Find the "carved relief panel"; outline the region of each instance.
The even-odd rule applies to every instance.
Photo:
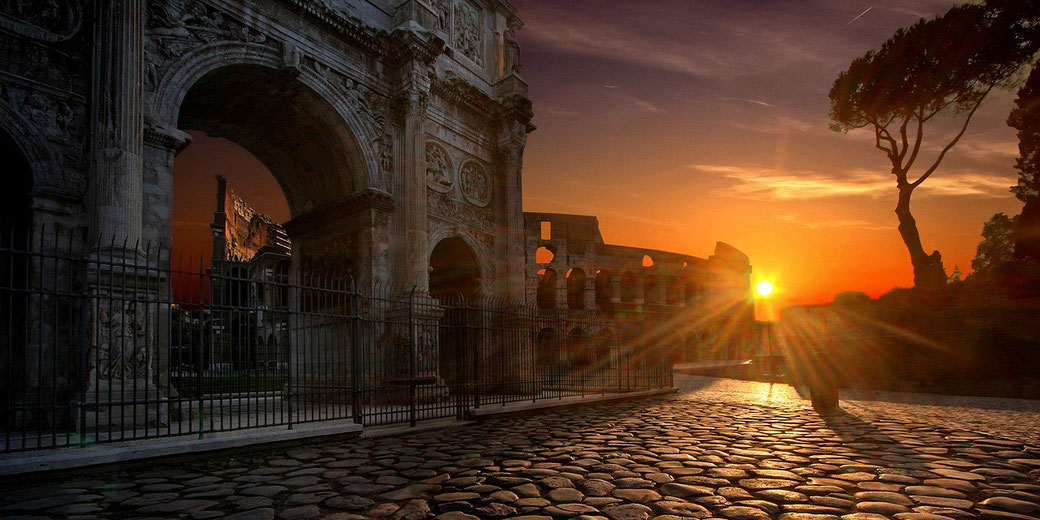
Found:
[[[0,54],[0,68],[4,73],[0,79],[0,102],[28,121],[40,140],[18,143],[27,148],[37,148],[53,155],[55,170],[47,172],[48,177],[34,179],[38,186],[50,186],[82,194],[86,187],[86,157],[84,152],[86,137],[86,101],[89,56],[85,39],[89,31],[83,30],[84,11],[82,3],[70,0],[43,2],[17,0],[0,2],[0,47],[6,50]]]
[[[488,207],[492,202],[494,190],[493,179],[488,166],[463,150],[431,139],[426,142],[425,148],[427,185],[429,189],[430,209],[431,213],[456,221],[461,221],[482,229],[489,229],[494,221],[492,209]]]
[[[64,41],[78,32],[83,20],[83,6],[81,2],[72,0],[52,0],[48,1],[32,0],[8,0],[0,2],[0,26],[16,34],[38,40],[53,42]]]
[[[486,207],[491,201],[492,193],[491,180],[485,168],[476,161],[471,160],[464,163],[460,171],[462,193],[468,202],[481,207]]]
[[[429,140],[425,145],[426,163],[426,170],[427,184],[429,188],[438,192],[445,193],[449,192],[452,188],[454,183],[454,172],[448,152],[441,146]]]
[[[166,0],[150,2],[146,32],[145,87],[149,90],[154,90],[162,74],[163,65],[178,58],[197,46],[218,41],[237,41],[262,44],[277,48],[276,43],[267,39],[266,35],[197,0]]]
[[[483,65],[483,32],[482,13],[479,9],[466,0],[459,0],[454,7],[453,46],[464,55],[479,65]]]
[[[484,66],[484,45],[485,41],[484,28],[484,15],[482,9],[469,0],[433,0],[431,3],[435,10],[437,17],[435,30],[443,32],[447,37],[449,44],[461,54],[480,66]]]

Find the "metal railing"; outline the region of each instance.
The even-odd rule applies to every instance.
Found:
[[[639,324],[589,312],[577,319],[523,304],[490,298],[436,297],[414,290],[359,291],[353,280],[303,272],[277,256],[246,262],[186,260],[165,249],[111,241],[101,248],[81,234],[48,230],[32,237],[0,230],[0,451],[7,452],[181,435],[204,436],[211,433],[342,420],[368,425],[408,423],[435,418],[463,418],[474,409],[510,403],[668,387],[672,385],[669,355],[653,344],[623,344],[622,337],[640,337],[625,329]]]

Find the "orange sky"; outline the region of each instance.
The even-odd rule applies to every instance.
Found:
[[[750,255],[755,277],[771,279],[777,288],[775,305],[827,302],[840,291],[857,290],[876,296],[894,287],[912,285],[910,260],[896,230],[894,182],[883,154],[873,148],[873,133],[838,134],[827,129],[828,91],[835,77],[852,60],[883,42],[898,28],[948,10],[953,1],[843,2],[828,0],[789,2],[664,0],[656,3],[515,1],[526,23],[524,75],[530,83],[538,130],[530,135],[525,156],[524,198],[526,210],[598,214],[606,241],[708,256],[716,241],[726,241]],[[926,250],[939,249],[949,272],[956,266],[968,273],[984,221],[997,212],[1018,213],[1021,205],[1007,190],[1015,181],[1016,138],[1005,122],[1014,95],[1010,91],[993,95],[939,171],[916,191],[913,209]],[[925,138],[948,135],[952,120]],[[928,140],[933,156],[943,140]]]
[[[827,92],[835,76],[852,60],[919,18],[944,12],[953,2],[935,0],[876,2],[817,0],[798,2],[675,0],[639,2],[512,0],[526,24],[522,32],[524,73],[530,87],[538,130],[530,135],[524,159],[524,210],[597,215],[607,242],[709,256],[716,241],[726,241],[750,255],[755,279],[767,278],[777,287],[772,305],[829,302],[837,292],[854,290],[876,295],[913,282],[909,258],[895,228],[895,187],[883,156],[868,133],[837,134],[827,129]],[[1017,149],[1013,131],[1004,124],[1014,93],[1001,92],[991,97],[942,167],[916,192],[913,207],[926,250],[939,249],[949,272],[955,265],[968,273],[983,222],[998,211],[1017,215],[1021,206],[1008,191],[1017,176],[1012,168]],[[289,214],[276,184],[260,163],[236,146],[196,134],[196,141],[178,157],[175,167],[174,217],[178,248],[206,249],[214,202],[214,173],[228,175],[236,192],[262,211],[284,220]],[[942,142],[930,139],[933,152]]]

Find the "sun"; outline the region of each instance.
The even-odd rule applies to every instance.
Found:
[[[774,288],[771,282],[764,280],[757,284],[756,289],[758,295],[763,297],[767,297],[773,292]]]

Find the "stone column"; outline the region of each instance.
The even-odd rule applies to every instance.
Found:
[[[172,168],[176,155],[190,143],[190,136],[178,129],[145,123],[144,133],[143,181],[144,179],[142,213],[141,217],[142,237],[150,260],[157,260],[161,270],[170,267],[170,249],[172,242]],[[176,395],[176,390],[170,387],[169,373],[170,367],[169,336],[164,333],[158,333],[153,344],[152,366],[156,376],[155,381],[159,389],[172,397]],[[169,331],[170,307],[159,305],[155,307],[157,331]]]
[[[143,58],[144,0],[126,0],[118,2],[95,2],[92,52],[90,174],[92,193],[92,233],[101,240],[95,245],[86,273],[93,294],[88,334],[91,346],[86,358],[88,370],[80,397],[84,404],[78,421],[80,433],[84,435],[91,431],[125,431],[166,423],[168,419],[166,396],[155,386],[158,365],[156,341],[163,312],[156,297],[168,284],[161,269],[146,265],[140,249],[142,237],[144,132],[143,123]]]
[[[505,179],[504,194],[505,213],[501,217],[505,223],[502,229],[505,240],[505,294],[510,298],[523,298],[524,242],[524,221],[522,207],[522,157],[526,142],[526,132],[515,132],[516,128],[510,128],[507,144],[500,149],[500,168]]]
[[[641,305],[645,303],[645,287],[644,278],[638,277],[636,280],[635,302],[637,305]]]
[[[584,296],[583,296],[586,310],[593,311],[598,310],[596,306],[596,278],[593,270],[593,276],[586,276]]]
[[[142,240],[153,247],[163,247],[167,253],[172,240],[172,188],[173,182],[172,169],[175,158],[192,140],[188,134],[175,128],[154,124],[146,123],[143,135],[144,148],[142,177],[143,181],[142,197],[141,234]]]
[[[405,110],[404,185],[404,209],[406,248],[406,257],[403,270],[398,280],[408,286],[413,286],[423,291],[428,290],[429,270],[428,224],[425,163],[425,127],[428,92],[419,85],[413,85],[406,93],[404,112]]]
[[[566,266],[563,266],[556,279],[556,288],[555,286],[556,296],[557,308],[565,312],[569,310],[568,291],[568,279],[566,276]]]
[[[509,298],[519,298],[523,297],[524,247],[524,219],[522,207],[522,161],[527,135],[536,128],[530,123],[533,116],[526,83],[517,74],[510,74],[496,82],[495,91],[503,110],[498,142],[499,152],[498,167],[505,179],[503,224],[499,231],[506,238],[504,247],[506,275],[505,291]]]
[[[91,93],[91,182],[93,189],[93,233],[101,238],[102,244],[113,239],[121,246],[125,238],[128,247],[134,247],[141,238],[143,131],[143,56],[144,0],[126,0],[117,2],[97,2],[94,14],[94,39]]]
[[[610,299],[611,303],[616,304],[621,302],[621,279],[620,275],[614,274],[610,276],[611,290],[611,297]]]

